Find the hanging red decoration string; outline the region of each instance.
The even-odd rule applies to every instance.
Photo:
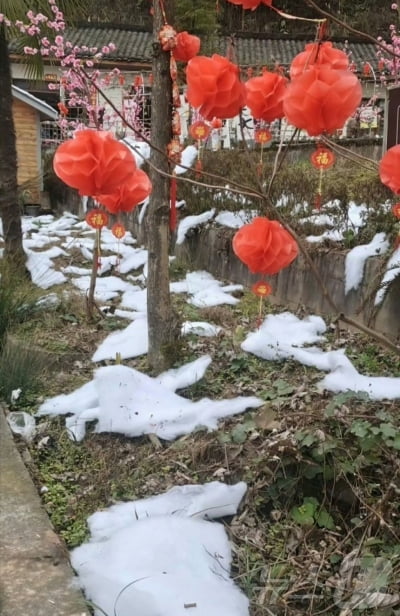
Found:
[[[265,144],[272,140],[272,135],[270,131],[266,128],[259,128],[254,130],[254,138],[255,142],[261,145],[260,152],[260,158],[259,162],[257,166],[257,173],[260,177],[262,174],[263,156],[263,152]]]
[[[202,154],[203,150],[202,141],[205,141],[209,136],[211,131],[210,126],[203,121],[199,120],[190,125],[189,132],[193,139],[197,140],[197,160],[195,166],[196,171],[199,172],[202,170]]]
[[[169,223],[171,232],[175,231],[177,223],[177,212],[176,207],[177,189],[177,185],[176,174],[173,170],[172,175],[170,182],[170,218]],[[167,150],[168,157],[174,165],[181,163],[181,157],[182,147],[177,137],[174,137],[168,145]]]
[[[252,273],[258,273],[268,275],[272,275],[277,273],[282,269],[288,266],[298,256],[298,247],[296,242],[289,232],[285,230],[279,222],[270,220],[263,217],[256,217],[251,223],[243,226],[233,237],[233,249],[238,258],[245,263]]]
[[[336,70],[324,65],[320,66],[314,65],[303,73],[289,84],[284,100],[284,111],[288,122],[297,128],[307,131],[310,136],[316,136],[326,133],[330,134],[343,127],[347,119],[351,117],[361,102],[362,94],[361,84],[355,75],[350,70]]]
[[[257,322],[257,327],[261,327],[262,319],[263,299],[272,293],[272,287],[267,282],[263,281],[259,281],[252,285],[251,290],[253,293],[259,297],[259,310]]]
[[[312,164],[315,168],[319,170],[319,180],[318,187],[315,200],[315,206],[318,211],[321,207],[322,199],[322,187],[323,177],[324,171],[332,167],[335,162],[335,156],[333,152],[328,148],[318,145],[316,150],[311,154],[310,159]]]
[[[111,231],[114,236],[119,240],[123,238],[125,236],[126,232],[125,226],[122,223],[118,222],[111,227]]]
[[[223,57],[215,54],[211,57],[197,56],[189,61],[186,69],[187,89],[186,96],[188,101],[193,107],[198,108],[201,115],[207,120],[211,121],[214,117],[224,119],[237,116],[246,102],[246,92],[244,84],[240,80],[239,67]]]
[[[96,235],[95,244],[97,256],[97,268],[101,267],[101,229],[107,225],[109,220],[107,213],[100,209],[96,208],[89,211],[86,215],[85,219],[88,225],[96,230]]]

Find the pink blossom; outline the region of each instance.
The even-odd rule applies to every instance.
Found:
[[[64,40],[62,36],[61,35],[57,35],[55,38],[55,42],[58,46],[62,45]]]
[[[398,5],[395,3],[394,2],[391,6],[392,11],[393,10],[397,10],[398,9]]]
[[[102,53],[104,54],[108,54],[110,53],[110,49],[108,45],[107,47],[106,45],[102,47]]]
[[[91,60],[86,60],[86,66],[90,68],[94,66],[94,62]]]

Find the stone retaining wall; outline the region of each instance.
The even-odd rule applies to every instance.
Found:
[[[346,296],[344,292],[346,250],[328,249],[311,247],[313,259],[325,285],[342,313],[353,317],[385,334],[393,340],[400,340],[400,278],[395,279],[388,289],[382,305],[374,307],[376,288],[381,278],[385,260],[379,257],[372,257],[367,260],[363,283],[357,291],[350,291]],[[194,230],[182,245],[176,246],[175,254],[184,259],[195,269],[205,269],[218,278],[249,286],[261,277],[257,275],[252,275],[233,253],[232,244],[233,230],[217,226]],[[269,279],[274,290],[272,299],[278,303],[295,307],[304,306],[307,310],[323,315],[332,315],[333,311],[323,294],[312,271],[301,255],[291,266]]]

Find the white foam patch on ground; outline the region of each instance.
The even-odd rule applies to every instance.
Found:
[[[389,259],[386,265],[386,270],[381,281],[380,286],[375,298],[374,303],[377,307],[382,301],[390,284],[396,277],[400,275],[400,245],[393,253]]]
[[[350,202],[345,213],[341,210],[340,215],[330,214],[326,214],[326,210],[335,209],[340,208],[340,202],[336,200],[324,204],[320,213],[315,213],[309,217],[302,219],[302,222],[311,222],[318,225],[334,223],[335,229],[328,230],[320,235],[310,235],[305,239],[310,243],[318,243],[326,239],[337,242],[343,241],[346,232],[351,231],[356,236],[360,229],[366,224],[368,209],[366,205],[358,205],[354,202]]]
[[[56,271],[52,259],[67,253],[58,247],[54,247],[42,252],[36,252],[29,250],[26,251],[27,255],[26,267],[27,267],[31,275],[32,282],[43,289],[47,289],[55,285],[62,284],[67,281],[67,279],[62,272]]]
[[[87,598],[102,609],[95,611],[96,616],[116,614],[120,616],[132,616],[132,609],[141,616],[186,616],[189,611],[197,616],[248,616],[248,600],[230,578],[232,556],[229,540],[223,525],[205,520],[235,514],[247,488],[244,482],[229,486],[216,482],[202,486],[191,485],[175,487],[163,494],[141,500],[115,505],[103,512],[98,512],[89,517],[88,522],[91,534],[90,540],[74,550],[71,555],[71,561]]]
[[[345,263],[345,291],[346,295],[352,289],[357,290],[362,282],[366,260],[371,257],[383,254],[388,250],[389,244],[385,233],[377,233],[369,244],[361,245],[355,247],[347,253]]]
[[[300,319],[291,313],[287,312],[281,314],[268,316],[258,330],[249,334],[241,346],[243,350],[267,360],[275,360],[294,359],[305,365],[330,373],[320,382],[320,388],[335,392],[353,391],[367,393],[372,400],[400,398],[400,378],[390,377],[372,377],[359,374],[343,350],[324,351],[317,346],[307,346],[324,340],[323,334],[326,330],[326,326],[323,320],[317,316],[310,316]]]
[[[111,333],[98,347],[92,358],[93,363],[109,359],[114,361],[118,353],[122,359],[132,358],[148,353],[148,333],[147,316],[139,316],[129,325],[124,329]]]
[[[68,396],[58,396],[45,402],[38,410],[38,415],[73,413],[66,420],[66,426],[74,439],[79,441],[85,436],[87,421],[96,421],[95,432],[115,432],[131,437],[152,433],[166,440],[172,440],[184,434],[188,434],[201,425],[212,431],[217,428],[219,419],[241,413],[250,408],[257,408],[263,404],[262,400],[253,396],[249,397],[240,397],[215,401],[205,398],[195,402],[176,394],[157,380],[129,367],[117,365],[100,368],[95,372],[94,387],[97,399],[93,401],[93,386],[88,384],[85,388],[80,388]],[[198,367],[187,370],[185,380],[199,377]]]
[[[118,296],[120,292],[127,290],[130,286],[130,283],[126,282],[120,278],[115,276],[108,276],[104,278],[97,278],[96,282],[95,299],[98,301],[105,302]],[[85,293],[89,290],[90,284],[90,276],[83,276],[70,280],[74,286]]]
[[[234,212],[223,210],[216,216],[215,220],[218,224],[232,228],[237,229],[250,222],[255,217],[258,215],[258,212],[254,210],[241,210]]]
[[[181,154],[181,165],[176,165],[174,171],[178,175],[184,174],[189,170],[184,167],[192,167],[197,157],[198,153],[197,147],[193,145],[189,145],[185,147]]]
[[[204,271],[198,271],[194,272],[189,272],[186,276],[184,280],[171,283],[170,288],[171,292],[180,293],[189,293],[188,303],[200,307],[206,307],[226,304],[235,305],[240,301],[231,295],[232,292],[243,290],[243,285],[238,284],[230,285],[225,285],[221,282],[217,280],[210,274]]]
[[[199,215],[188,216],[182,219],[179,224],[177,231],[176,244],[182,244],[184,241],[187,233],[190,229],[195,228],[210,221],[214,217],[215,213],[215,208]]]

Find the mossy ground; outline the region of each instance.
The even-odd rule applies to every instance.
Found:
[[[400,448],[400,422],[397,402],[373,402],[354,393],[333,395],[317,388],[323,374],[292,361],[266,362],[242,351],[240,344],[247,333],[256,327],[259,300],[246,291],[237,305],[200,309],[190,306],[180,294],[172,297],[181,319],[206,320],[222,326],[225,331],[215,338],[186,337],[180,341],[176,366],[209,352],[214,362],[200,382],[178,393],[191,399],[258,395],[266,401],[262,408],[222,422],[217,431],[209,433],[202,429],[169,443],[144,437],[133,439],[111,434],[89,434],[80,444],[69,439],[62,418],[40,420],[37,436],[30,447],[32,472],[51,520],[70,549],[88,538],[87,516],[116,502],[139,498],[165,491],[174,485],[222,480],[230,483],[245,480],[249,488],[239,514],[225,523],[234,548],[234,577],[251,599],[252,616],[342,614],[341,609],[364,573],[381,559],[390,564],[390,571],[370,589],[394,595],[400,591],[400,470],[398,455]],[[21,398],[17,408],[33,412],[43,398],[69,392],[91,379],[93,368],[90,358],[98,343],[111,331],[127,325],[113,316],[88,323],[83,299],[76,294],[57,308],[17,326],[15,335],[34,339],[56,358],[43,380],[40,393]],[[331,348],[346,346],[357,368],[364,374],[400,376],[400,359],[375,346],[369,339],[329,327],[325,346]],[[367,609],[361,605],[353,614],[396,614],[395,607]],[[123,362],[146,371],[145,357]],[[353,553],[356,563],[351,574],[344,572],[344,566]],[[282,307],[265,305],[264,313],[282,311]],[[174,264],[176,276],[182,276],[178,264]]]

